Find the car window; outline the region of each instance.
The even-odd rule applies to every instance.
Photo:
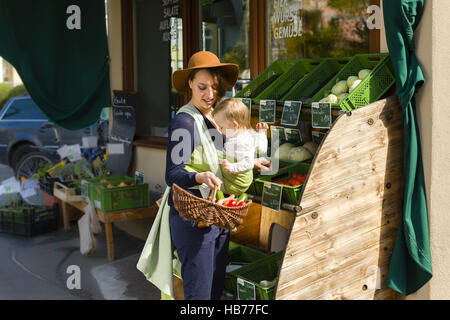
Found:
[[[15,99],[10,106],[4,116],[2,120],[47,120],[46,116],[42,113],[38,107],[32,99]]]

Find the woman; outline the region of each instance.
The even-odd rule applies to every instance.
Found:
[[[206,186],[211,189],[222,187],[221,172],[218,159],[211,159],[217,156],[217,150],[222,151],[224,136],[218,131],[211,114],[215,105],[225,94],[227,88],[235,85],[239,71],[238,66],[234,64],[222,64],[212,52],[200,51],[190,58],[188,68],[173,72],[173,84],[176,90],[189,98],[189,103],[180,109],[169,125],[166,161],[166,178],[167,188],[162,199],[161,205],[139,260],[137,267],[152,283],[160,289],[164,298],[173,296],[171,242],[175,246],[181,267],[185,299],[220,299],[223,290],[226,262],[228,255],[229,231],[213,226],[205,226],[183,219],[175,209],[172,199],[173,195],[171,187],[175,183],[192,194],[202,198],[201,187]],[[193,152],[199,145],[205,150],[209,171],[190,172],[184,168]],[[269,161],[257,158],[254,165],[261,169]],[[216,137],[214,141],[211,136]]]
[[[222,179],[212,172],[186,172],[185,164],[192,154],[177,154],[182,161],[173,157],[173,151],[179,143],[187,143],[176,139],[172,140],[173,132],[179,129],[185,129],[189,134],[182,137],[189,137],[190,148],[185,148],[180,150],[194,150],[201,142],[199,128],[206,127],[217,140],[223,139],[222,135],[218,132],[211,114],[212,109],[215,105],[225,94],[228,87],[234,86],[238,78],[239,68],[234,64],[222,64],[213,53],[202,51],[192,55],[187,69],[175,71],[173,75],[173,85],[177,91],[189,97],[188,105],[194,107],[202,117],[196,118],[205,123],[198,124],[190,114],[185,112],[179,112],[170,123],[168,133],[169,137],[166,160],[166,182],[169,187],[174,183],[193,194],[202,198],[200,190],[191,188],[203,184],[211,188],[220,188],[222,184]],[[183,219],[172,205],[172,190],[167,200],[170,207],[170,228],[171,238],[176,248],[181,264],[181,274],[183,281],[185,299],[220,299],[222,294],[229,241],[229,231],[213,226],[201,228],[194,222]],[[214,145],[220,151],[224,141],[215,141]]]

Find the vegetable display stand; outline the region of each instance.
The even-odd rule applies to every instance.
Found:
[[[269,182],[277,184],[284,179],[291,179],[294,174],[299,174],[306,175],[310,168],[310,163],[297,162],[289,165],[284,168],[279,170],[276,175],[268,176],[261,176],[255,179],[255,183],[256,195],[262,195],[263,191],[264,183]],[[282,201],[291,204],[297,204],[303,184],[299,184],[294,186],[283,185],[282,196]]]
[[[158,210],[156,203],[154,203],[148,206],[140,208],[128,209],[107,212],[97,209],[95,209],[100,222],[104,223],[105,227],[105,232],[107,252],[108,260],[114,260],[114,251],[113,230],[112,225],[114,222],[125,221],[129,221],[147,218],[155,218]],[[75,209],[83,215],[87,204],[81,201],[71,202],[63,201],[64,231],[70,231],[70,223],[68,215],[70,207],[71,208]]]
[[[89,199],[94,200],[95,194],[95,188],[97,184],[103,183],[110,184],[108,183],[117,184],[123,182],[123,181],[129,183],[134,183],[134,179],[130,177],[117,174],[108,176],[95,178],[94,179],[84,180],[81,181],[82,189],[81,187],[82,196],[82,200],[87,203]]]
[[[275,299],[283,300],[340,299],[396,299],[396,292],[385,286],[390,261],[402,212],[403,170],[403,135],[402,112],[398,99],[392,97],[340,115],[325,136],[316,153],[296,207],[276,285]]]
[[[243,245],[230,241],[229,246],[229,250],[227,264],[227,271],[225,277],[225,290],[231,293],[236,293],[236,276],[231,272],[251,263],[266,257],[267,255],[266,253],[252,249]]]
[[[149,205],[149,192],[147,183],[129,186],[120,186],[108,187],[108,183],[98,183],[94,189],[95,191],[92,200],[95,207],[105,212],[126,209],[145,207]]]
[[[286,71],[300,60],[289,59],[285,60],[280,59],[274,62],[259,75],[253,80],[243,89],[234,96],[237,98],[249,98],[254,99]]]
[[[395,82],[395,78],[392,63],[389,54],[382,53],[380,54],[362,54],[356,55],[321,89],[310,99],[311,103],[318,102],[325,97],[327,93],[331,93],[333,87],[339,81],[347,80],[351,76],[358,76],[359,71],[363,69],[371,69],[370,74],[363,79],[355,88],[340,104],[336,103],[332,103],[332,108],[346,110],[353,110],[367,105],[376,101],[384,95],[391,87]]]
[[[76,189],[74,188],[70,188],[60,182],[55,182],[54,184],[54,188],[53,192],[54,196],[64,201],[80,201],[83,199],[82,198],[81,194],[77,194]]]
[[[15,209],[7,208],[0,208],[0,232],[5,232],[23,236],[34,236],[53,231],[57,229],[58,225],[58,221],[57,204],[51,208],[44,207],[24,206]]]
[[[278,103],[279,105],[283,105],[285,101],[301,101],[305,104],[309,104],[311,102],[311,98],[335,76],[351,59],[350,57],[344,57],[340,58],[331,58],[325,59],[313,70],[307,75],[305,79],[292,87],[282,98]]]
[[[301,59],[282,74],[263,91],[258,95],[254,99],[254,103],[260,104],[260,100],[275,100],[279,102],[282,97],[294,86],[304,81],[308,74],[314,70],[320,63],[323,59]]]
[[[231,272],[231,275],[236,278],[236,286],[232,293],[239,298],[241,289],[239,283],[243,280],[248,282],[255,287],[255,296],[256,300],[274,300],[275,285],[281,262],[283,255],[283,251],[279,251],[279,252],[269,255],[263,258],[250,263],[236,270]]]

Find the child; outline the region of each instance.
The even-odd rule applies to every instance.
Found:
[[[258,123],[256,126],[257,132],[251,128],[251,117],[249,109],[240,99],[235,98],[231,98],[223,101],[215,107],[212,113],[214,120],[219,127],[219,129],[226,137],[226,142],[224,146],[226,158],[235,159],[237,162],[231,162],[226,159],[222,159],[222,165],[227,172],[234,174],[241,174],[246,173],[252,170],[254,166],[255,152],[263,153],[267,153],[267,140],[266,133],[269,126],[265,123]]]

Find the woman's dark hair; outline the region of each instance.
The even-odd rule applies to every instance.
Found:
[[[222,69],[219,67],[215,67],[213,68],[195,69],[190,73],[187,81],[191,80],[192,81],[195,77],[196,73],[200,71],[201,70],[207,70],[211,75],[216,82],[217,80],[217,97],[216,101],[213,106],[214,107],[225,95],[228,87],[225,79],[222,73]],[[192,99],[192,91],[188,84],[188,87],[187,85],[189,91],[188,95],[188,99]]]

